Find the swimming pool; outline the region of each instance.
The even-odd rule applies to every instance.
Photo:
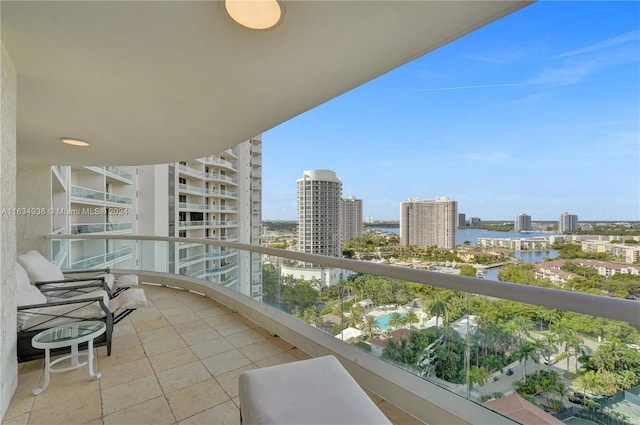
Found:
[[[388,325],[389,320],[390,320],[393,313],[388,313],[383,315],[379,316],[375,319],[376,327],[377,325],[380,329],[385,330],[393,329],[392,327]],[[405,314],[401,314],[402,317]]]

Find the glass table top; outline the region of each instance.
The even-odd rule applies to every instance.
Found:
[[[97,332],[106,326],[104,322],[98,321],[86,321],[62,325],[43,331],[34,337],[34,341],[41,344],[52,343],[56,343],[81,338]]]

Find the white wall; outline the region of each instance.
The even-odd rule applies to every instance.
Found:
[[[37,214],[16,215],[17,242],[17,254],[32,250],[37,250],[46,257],[48,252],[48,242],[43,236],[51,232],[51,216],[48,210],[52,205],[52,194],[51,183],[52,175],[50,166],[18,163],[15,182],[16,186],[16,204],[17,208],[34,209]],[[43,208],[47,213],[40,214]]]
[[[15,216],[10,214],[3,214],[0,218],[0,239],[2,246],[0,253],[0,422],[2,421],[17,385],[16,326],[15,283],[16,233],[16,225]],[[3,45],[0,45],[0,80],[1,84],[0,95],[0,208],[14,209],[16,205],[16,112],[17,80],[15,68]]]

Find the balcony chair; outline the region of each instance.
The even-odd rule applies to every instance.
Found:
[[[66,297],[65,288],[68,286],[78,286],[79,282],[90,283],[102,282],[102,288],[109,294],[109,298],[114,298],[122,292],[132,287],[138,286],[138,275],[122,275],[116,280],[114,275],[110,273],[110,269],[88,269],[63,271],[56,265],[48,260],[37,251],[34,250],[21,254],[17,257],[17,261],[22,265],[32,283],[41,289],[48,289],[57,288],[57,292],[49,292],[48,296]]]
[[[146,299],[143,290],[136,288],[121,294],[118,298],[110,299],[108,293],[102,289],[102,283],[91,283],[65,287],[68,298],[47,298],[47,292],[59,291],[59,288],[39,288],[30,284],[29,278],[24,268],[16,262],[17,343],[17,350],[18,362],[24,362],[44,357],[44,351],[32,347],[31,340],[35,335],[43,330],[67,323],[88,320],[99,320],[106,323],[106,332],[94,340],[94,346],[107,346],[107,355],[111,355],[111,345],[113,326],[122,320],[138,308],[146,305]],[[69,352],[69,347],[57,350],[52,350],[50,354],[55,355]],[[85,343],[81,348],[87,348]]]

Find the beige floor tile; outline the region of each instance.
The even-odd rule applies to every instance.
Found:
[[[138,336],[141,343],[152,342],[152,341],[161,340],[172,337],[179,337],[179,334],[170,326],[165,327],[144,331],[139,331]]]
[[[198,358],[202,359],[206,358],[229,351],[233,350],[235,348],[223,338],[219,338],[219,339],[207,341],[200,344],[194,345],[190,347]]]
[[[102,390],[103,415],[108,415],[119,410],[134,406],[162,395],[162,390],[155,375],[154,375],[131,381]]]
[[[157,376],[163,391],[167,394],[211,378],[211,375],[199,360],[195,362],[184,365],[158,373]]]
[[[137,322],[133,323],[135,328],[138,333],[170,326],[170,323],[164,318],[158,318],[150,320]]]
[[[22,414],[17,416],[9,417],[6,415],[4,421],[1,423],[4,425],[27,425],[29,417],[30,417],[30,413],[24,413]]]
[[[48,405],[42,408],[35,408],[32,412],[29,419],[29,424],[43,424],[48,425],[61,424],[65,425],[72,424],[82,424],[101,417],[100,395],[99,391],[92,391],[78,395],[74,398]]]
[[[222,403],[230,400],[230,399],[220,385],[212,379],[208,379],[173,392],[167,395],[170,407],[175,417],[178,421],[194,415]]]
[[[277,336],[275,336],[272,340],[272,342],[285,350],[290,350],[296,347],[294,346],[288,342]]]
[[[183,323],[174,324],[172,325],[175,331],[180,335],[190,333],[204,329],[212,329],[205,321],[198,317],[197,320],[192,321]]]
[[[298,360],[304,360],[312,358],[310,355],[297,348],[293,348],[292,350],[286,351],[293,356]]]
[[[175,419],[172,413],[167,401],[164,396],[160,396],[144,402],[115,412],[104,417],[104,425],[121,425],[125,424],[146,425],[170,425],[175,423]]]
[[[202,310],[195,311],[195,312],[200,318],[205,319],[223,315],[227,314],[227,311],[214,304],[210,308]]]
[[[149,308],[145,309],[138,309],[133,313],[129,316],[131,322],[137,330],[136,325],[147,322],[153,322],[161,320],[164,318],[160,312],[160,311],[154,308]]]
[[[48,386],[43,393],[35,397],[33,408],[35,410],[42,409],[53,405],[57,405],[76,398],[82,398],[87,394],[96,393],[100,390],[99,385],[99,381],[90,379],[85,368],[72,372],[56,374],[51,374]],[[70,377],[69,375],[75,372],[84,372],[81,379]]]
[[[215,377],[224,374],[251,364],[251,361],[247,358],[238,350],[233,350],[203,359],[202,362],[205,366],[212,374]]]
[[[181,348],[183,349],[173,350],[168,352],[150,356],[149,359],[154,370],[157,373],[200,360],[198,358],[190,348]]]
[[[36,385],[30,385],[27,387],[19,385],[15,393],[5,414],[5,420],[20,417],[25,414],[28,414],[32,409],[35,401],[35,397],[32,392]]]
[[[251,330],[249,327],[238,321],[233,320],[235,321],[215,326],[216,331],[225,337],[231,335],[235,333],[244,332]]]
[[[148,376],[153,375],[154,372],[148,359],[144,355],[143,358],[131,362],[114,365],[110,365],[110,367],[106,368],[101,367],[100,370],[102,374],[100,381],[100,385],[101,389],[105,389],[117,385]]]
[[[106,356],[106,350],[98,356],[99,371],[103,371],[107,369],[143,359],[146,357],[142,344],[136,344],[138,345],[121,348],[113,347],[111,356]]]
[[[239,410],[232,400],[224,403],[188,418],[180,422],[179,425],[209,425],[213,424],[220,425],[240,425],[240,419]]]
[[[299,360],[288,352],[284,352],[277,355],[261,360],[254,362],[259,367],[265,367],[277,365],[291,362]]]
[[[210,300],[205,298],[201,298],[201,299],[194,300],[186,304],[192,312],[201,312],[215,307],[215,304]]]
[[[237,348],[244,347],[248,345],[254,344],[261,341],[265,341],[265,338],[259,333],[251,329],[242,332],[234,333],[225,337],[226,340]]]
[[[208,328],[195,331],[189,333],[181,334],[182,339],[190,346],[197,345],[207,341],[219,339],[222,338],[220,334],[212,328],[208,327]]]
[[[135,328],[131,322],[127,323],[121,322],[114,326],[113,333],[112,332],[113,337],[120,337],[122,336],[135,334],[136,332]]]
[[[238,349],[249,359],[254,362],[270,357],[277,355],[284,352],[284,350],[278,346],[272,343],[271,340],[263,340],[256,343],[244,346]]]
[[[205,318],[203,320],[212,327],[216,329],[221,325],[230,323],[234,323],[238,322],[235,317],[231,314],[225,313],[223,313]]]
[[[164,339],[158,340],[154,340],[149,342],[143,343],[144,349],[148,356],[151,356],[164,353],[178,349],[188,347],[184,342],[178,335],[174,337],[168,337]]]
[[[199,319],[199,316],[198,316],[193,312],[190,311],[183,314],[178,315],[174,316],[168,316],[166,317],[169,322],[173,325],[189,322]]]
[[[257,368],[254,364],[250,364],[243,367],[221,375],[217,376],[215,379],[230,397],[237,397],[239,393],[238,389],[239,377],[243,372]]]

